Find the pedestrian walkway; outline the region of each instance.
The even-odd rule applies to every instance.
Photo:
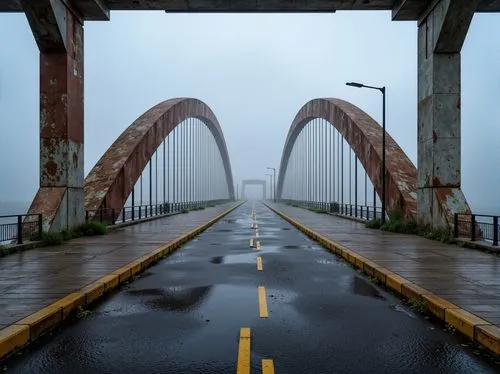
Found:
[[[13,254],[0,259],[0,329],[13,323],[78,290],[163,245],[172,241],[211,220],[236,205],[234,203],[227,203],[218,206],[146,222],[116,230],[104,236],[85,237],[76,239],[59,246],[40,248]]]
[[[282,204],[269,204],[269,206],[328,239],[339,244],[394,273],[431,293],[455,305],[448,305],[449,309],[458,307],[480,318],[468,315],[473,339],[475,332],[474,326],[484,323],[481,319],[492,325],[500,326],[500,258],[494,255],[426,239],[418,236],[385,232],[367,228],[361,223]],[[498,334],[500,330],[490,329],[493,334]],[[500,351],[500,345],[496,348]]]

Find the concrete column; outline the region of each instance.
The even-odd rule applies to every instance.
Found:
[[[461,91],[460,82],[460,52],[477,5],[477,0],[442,0],[433,3],[432,7],[428,9],[419,23],[418,36],[418,194],[417,198],[418,220],[420,224],[427,224],[433,227],[450,227],[453,223],[453,213],[470,211],[461,189],[460,124]]]
[[[25,0],[23,4],[25,12],[40,50],[40,187],[30,208],[30,212],[44,214],[44,229],[56,230],[75,227],[84,221],[84,157],[83,150],[84,128],[83,93],[83,21],[75,10],[67,8],[67,4],[56,0],[40,0],[36,2]]]

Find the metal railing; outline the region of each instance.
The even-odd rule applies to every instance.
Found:
[[[222,199],[220,200],[201,201],[178,203],[167,203],[124,207],[120,210],[112,208],[106,208],[95,210],[86,210],[85,222],[96,221],[113,225],[130,221],[134,221],[157,216],[172,215],[186,211],[204,208],[211,206],[221,204],[230,200]]]
[[[335,202],[330,202],[304,201],[283,199],[279,201],[289,205],[294,205],[302,208],[319,210],[331,214],[339,214],[369,221],[375,219],[380,219],[382,215],[382,211],[381,207],[377,207],[361,205],[345,204],[339,204]]]
[[[481,240],[491,242],[493,246],[498,246],[499,236],[500,236],[499,223],[499,216],[475,214],[462,214],[456,213],[454,217],[454,237],[464,237],[468,238],[472,241]]]
[[[18,244],[23,244],[23,239],[26,238],[35,239],[41,239],[42,233],[42,214],[23,214],[19,215],[6,215],[0,216],[0,243],[10,242],[14,242]]]

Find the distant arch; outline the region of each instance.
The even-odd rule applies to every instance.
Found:
[[[262,192],[263,200],[266,200],[267,196],[267,192],[266,191],[267,189],[266,184],[267,186],[266,180],[256,179],[247,179],[242,181],[241,194],[242,199],[245,199],[245,190],[247,185],[261,185],[262,187]]]
[[[379,196],[382,196],[382,128],[373,118],[356,106],[346,101],[333,98],[322,98],[312,100],[305,104],[299,111],[289,129],[281,159],[277,190],[277,196],[281,199],[284,179],[292,149],[298,136],[307,123],[316,118],[321,118],[327,121],[339,131],[351,147],[365,169]],[[417,169],[405,153],[392,137],[386,133],[386,168],[384,172],[386,176],[386,206],[388,212],[397,207],[402,208],[407,219],[417,219]]]
[[[142,172],[157,149],[174,128],[188,118],[196,118],[204,122],[214,137],[222,158],[230,199],[234,199],[234,189],[232,173],[227,148],[220,125],[212,110],[202,101],[191,98],[176,98],[161,102],[144,113],[125,130],[107,150],[85,179],[85,210],[96,210],[106,208],[114,208],[120,210],[126,202]]]

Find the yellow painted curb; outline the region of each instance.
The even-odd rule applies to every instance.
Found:
[[[60,307],[62,310],[62,321],[68,318],[70,314],[74,312],[79,306],[85,306],[85,294],[79,292],[75,292],[66,296],[50,305],[50,306],[55,307]]]
[[[450,324],[463,334],[468,337],[474,342],[480,344],[494,354],[500,355],[500,328],[459,307],[389,270],[345,247],[317,233],[301,224],[283,213],[264,203],[269,209],[310,237],[315,239],[332,252],[363,270],[365,274],[375,277],[384,285],[410,300],[422,299],[426,302],[426,306],[429,311],[438,318]]]
[[[496,326],[490,325],[480,325],[475,328],[475,340],[480,344],[485,347],[492,352],[500,356],[500,328]]]
[[[30,338],[30,326],[26,325],[12,325],[0,330],[0,358],[6,356],[11,352],[23,347],[29,342]]]
[[[86,306],[100,299],[105,293],[114,289],[164,256],[172,252],[186,242],[218,221],[223,217],[241,206],[245,200],[218,215],[196,228],[166,244],[136,259],[80,289],[58,300],[46,307],[22,319],[0,331],[0,361],[8,355],[32,342],[42,334],[52,329],[68,318],[80,306]]]
[[[465,310],[461,309],[445,309],[445,321],[470,338],[470,339],[474,340],[475,336],[474,332],[475,326],[486,325],[491,325],[490,323],[484,320]]]
[[[30,329],[30,340],[32,341],[45,332],[51,329],[61,322],[62,318],[62,308],[60,307],[48,306],[20,320],[15,323],[17,325],[28,325]]]
[[[427,303],[427,307],[431,313],[440,319],[445,321],[445,311],[449,309],[460,309],[459,307],[434,294],[427,294],[422,296]]]

